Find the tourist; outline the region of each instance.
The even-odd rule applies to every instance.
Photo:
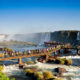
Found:
[[[23,54],[24,55],[26,55],[26,51],[24,49]]]
[[[31,54],[31,50],[29,50],[28,53]]]
[[[47,49],[47,53],[49,51],[48,47]]]

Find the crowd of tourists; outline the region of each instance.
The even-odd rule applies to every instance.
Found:
[[[56,47],[48,47],[50,48],[41,49],[29,50],[25,51],[24,49],[22,52],[18,51],[16,51],[5,49],[2,51],[2,54],[0,54],[0,57],[9,57],[14,56],[27,55],[35,54],[46,53],[53,51],[55,48]],[[1,56],[2,55],[4,56]]]

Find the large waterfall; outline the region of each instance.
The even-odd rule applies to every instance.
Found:
[[[39,45],[42,45],[44,42],[49,41],[50,41],[50,33],[43,33],[42,32],[41,37]]]
[[[15,39],[19,41],[22,41],[20,40],[25,41],[26,41],[35,43],[39,45],[41,45],[46,41],[50,41],[50,33],[48,32],[44,32],[46,33],[36,33],[32,34],[20,35],[15,35],[14,38]]]
[[[11,35],[7,35],[7,37],[4,36],[6,35],[4,35],[0,37],[0,41],[7,40],[7,41],[12,40],[23,41],[35,43],[39,45],[41,45],[46,41],[50,41],[50,33],[48,32],[42,32],[44,33],[40,33],[26,34],[19,34]]]
[[[80,41],[80,32],[78,32],[77,35],[77,40]]]

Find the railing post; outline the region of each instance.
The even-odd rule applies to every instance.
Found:
[[[19,64],[23,63],[22,62],[21,58],[19,58],[18,61]]]
[[[79,49],[77,49],[77,55],[79,55]]]
[[[48,55],[46,53],[46,62],[48,59]]]
[[[54,52],[54,57],[56,54],[56,49]]]

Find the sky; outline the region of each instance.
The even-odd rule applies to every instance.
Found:
[[[24,34],[29,33],[46,32],[51,32],[61,30],[80,30],[80,0],[0,0],[0,34]]]

